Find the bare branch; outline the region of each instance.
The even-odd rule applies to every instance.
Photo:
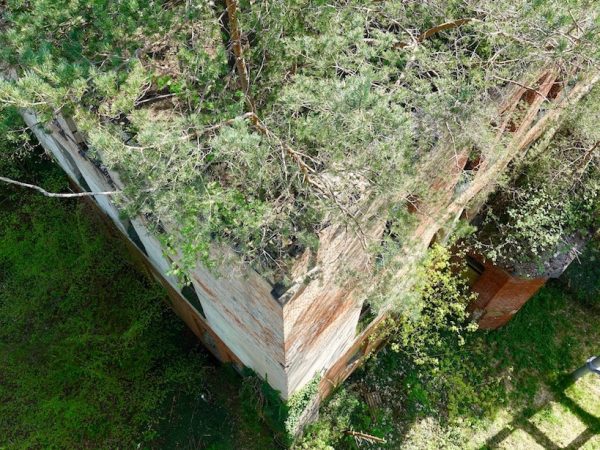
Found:
[[[384,439],[375,436],[360,432],[358,432],[351,430],[345,430],[344,433],[348,435],[352,436],[360,440],[364,440],[371,443],[385,443],[388,442]]]
[[[240,86],[246,98],[248,105],[252,111],[255,111],[254,104],[250,96],[250,84],[248,67],[245,60],[242,42],[242,35],[237,16],[238,10],[238,4],[237,0],[225,0],[228,18],[228,25],[231,43],[236,62],[237,71],[240,78]]]
[[[422,41],[441,31],[457,28],[461,26],[474,20],[476,20],[472,18],[464,18],[453,21],[444,23],[431,28],[426,31],[419,36],[418,40]]]
[[[100,195],[107,195],[107,196],[120,194],[121,191],[90,192],[72,193],[55,193],[49,192],[38,186],[26,183],[21,182],[8,178],[0,176],[0,181],[10,184],[35,190],[41,193],[45,196],[49,197],[62,198],[74,198],[91,196]]]

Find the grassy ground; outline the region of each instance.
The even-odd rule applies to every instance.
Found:
[[[552,282],[538,293],[508,325],[499,331],[476,332],[468,337],[466,344],[448,352],[452,357],[443,356],[438,369],[432,374],[423,374],[423,368],[406,365],[404,354],[385,350],[364,368],[353,375],[322,409],[320,422],[309,428],[306,438],[297,444],[297,448],[397,448],[418,449],[451,448],[463,449],[506,448],[574,448],[599,449],[600,443],[597,434],[600,430],[600,377],[590,375],[572,386],[569,382],[568,374],[584,363],[589,356],[600,353],[600,314],[587,303],[580,301],[570,294],[564,283]],[[387,444],[378,444],[347,435],[344,430],[359,431],[387,439]]]
[[[135,268],[121,242],[108,238],[100,221],[95,220],[93,212],[78,202],[61,199],[50,199],[33,192],[2,185],[0,189],[0,449],[31,448],[97,448],[262,449],[277,448],[273,438],[256,414],[249,414],[245,383],[231,368],[217,364],[165,304],[163,290]],[[34,158],[26,161],[1,161],[3,174],[41,184],[48,190],[59,191],[67,188],[65,176],[49,162]]]
[[[74,201],[45,198],[31,192],[0,186],[0,448],[150,448],[271,449],[279,446],[257,413],[256,383],[242,380],[231,368],[214,363],[163,302],[164,292],[135,269],[118,241],[109,240],[87,209]],[[322,409],[320,422],[308,428],[307,436],[294,445],[298,448],[533,448],[537,447],[600,449],[598,430],[600,378],[588,376],[572,386],[564,377],[600,349],[600,317],[593,289],[581,288],[583,282],[595,287],[595,249],[582,266],[572,266],[563,283],[549,283],[503,330],[470,334],[465,344],[457,347],[454,341],[440,350],[434,370],[409,362],[405,354],[387,349],[349,380]],[[65,177],[49,163],[32,160],[23,166],[3,167],[3,173],[44,185],[49,190],[65,189]],[[348,429],[386,438],[387,444],[371,444],[346,434]]]

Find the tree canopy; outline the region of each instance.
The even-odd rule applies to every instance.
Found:
[[[432,160],[468,147],[492,162],[502,151],[503,141],[493,140],[499,121],[498,106],[512,87],[532,84],[539,71],[552,66],[568,84],[598,63],[598,8],[592,0],[480,1],[471,0],[411,2],[354,0],[333,2],[298,0],[195,2],[140,0],[118,1],[8,0],[3,7],[0,59],[7,70],[14,69],[14,79],[0,82],[1,107],[35,108],[48,121],[56,111],[72,116],[88,139],[86,153],[119,173],[127,188],[124,205],[131,212],[146,214],[162,231],[162,223],[178,224],[178,232],[164,237],[169,245],[182,250],[189,264],[199,256],[207,265],[215,263],[209,247],[215,242],[226,243],[261,272],[284,269],[288,260],[306,249],[318,247],[317,232],[336,220],[360,230],[359,215],[376,198],[382,198],[379,211],[397,235],[406,222],[401,212],[411,195],[432,196],[430,174],[422,169]]]

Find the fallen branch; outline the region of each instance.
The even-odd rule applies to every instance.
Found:
[[[421,34],[418,38],[419,41],[422,41],[441,31],[457,28],[461,26],[474,20],[473,18],[463,18],[465,19],[460,19],[453,21],[444,23],[431,28]]]
[[[413,43],[420,43],[424,41],[424,40],[441,31],[457,28],[476,19],[470,18],[466,18],[448,22],[446,22],[431,28],[420,34],[417,38],[413,38]],[[399,42],[393,45],[393,49],[401,49],[407,47],[409,44],[405,42]]]
[[[267,128],[262,122],[256,113],[256,108],[250,93],[250,83],[249,72],[244,55],[244,48],[242,44],[242,34],[237,17],[238,9],[238,0],[225,0],[228,22],[228,30],[232,48],[236,61],[236,68],[240,81],[240,86],[245,95],[245,99],[249,110],[242,117],[248,119],[257,131],[269,138],[277,141],[282,151],[282,163],[285,171],[285,155],[292,159],[302,173],[303,181],[314,188],[323,195],[333,199],[334,203],[357,224],[362,245],[366,251],[367,243],[364,233],[355,217],[341,203],[330,186],[321,179],[312,167],[305,162],[303,157],[311,158],[295,150]],[[211,131],[216,128],[212,127],[204,131]],[[223,125],[219,124],[217,128]]]
[[[211,132],[215,131],[225,126],[228,126],[234,124],[236,120],[240,120],[249,119],[253,118],[256,115],[252,112],[247,112],[235,118],[226,120],[220,123],[204,128],[200,134],[207,134]]]
[[[49,192],[38,186],[26,183],[21,182],[8,178],[0,176],[0,181],[10,184],[35,190],[41,193],[45,196],[49,197],[62,198],[73,198],[90,196],[103,195],[113,195],[120,194],[121,191],[90,192],[74,193],[55,193]]]
[[[344,433],[348,435],[352,436],[358,439],[364,440],[373,443],[381,443],[385,444],[387,442],[385,439],[364,433],[354,431],[350,430],[345,430]]]
[[[240,85],[245,95],[248,106],[250,110],[241,117],[248,118],[255,128],[262,134],[270,138],[277,140],[281,147],[287,154],[297,165],[303,174],[304,181],[325,194],[326,189],[321,182],[314,180],[311,175],[314,171],[311,167],[306,164],[298,152],[294,151],[291,147],[276,136],[262,123],[256,113],[254,103],[249,94],[249,86],[250,84],[248,68],[245,59],[241,38],[242,34],[237,17],[238,7],[237,0],[225,0],[228,19],[228,26],[233,53],[236,58],[236,67],[240,81]],[[216,128],[212,127],[204,131],[211,131]],[[219,128],[222,124],[216,126]]]

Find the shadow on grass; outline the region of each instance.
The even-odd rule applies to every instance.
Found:
[[[549,398],[544,404],[535,409],[529,410],[525,413],[517,417],[496,434],[487,440],[482,449],[488,449],[499,448],[502,442],[506,440],[511,434],[520,429],[526,433],[538,444],[543,448],[552,450],[557,449],[566,449],[573,450],[581,448],[593,437],[600,433],[600,419],[582,408],[580,404],[571,399],[566,393],[567,389],[577,382],[570,375],[565,377],[552,389],[553,398]],[[547,407],[551,401],[558,403],[572,413],[587,427],[580,433],[566,446],[561,446],[555,442],[534,424],[531,420],[538,412]]]

